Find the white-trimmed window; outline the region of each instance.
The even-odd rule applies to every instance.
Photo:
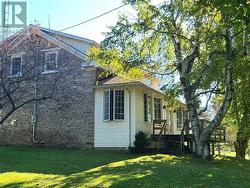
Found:
[[[120,120],[124,120],[124,90],[105,90],[104,93],[104,119],[105,121]]]
[[[154,98],[154,114],[155,116],[154,117],[156,120],[160,120],[161,118],[161,99],[159,98]]]
[[[53,50],[49,51],[48,50],[45,54],[45,61],[44,68],[44,72],[53,72],[57,70],[58,66],[58,55],[57,51]]]
[[[178,108],[176,111],[177,121],[177,127],[178,129],[182,129],[184,122],[184,118],[183,109],[182,108]]]
[[[105,90],[104,93],[104,119],[105,121],[109,121],[110,119],[110,90]]]
[[[11,57],[11,60],[10,73],[11,76],[21,76],[22,74],[22,56],[20,55],[15,55]]]
[[[147,122],[152,122],[152,96],[145,94],[144,95],[144,121]]]

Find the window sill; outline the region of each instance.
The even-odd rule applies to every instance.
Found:
[[[120,119],[116,120],[102,120],[106,123],[110,123],[123,122],[126,120],[122,119],[118,120]]]
[[[58,70],[50,70],[52,71],[46,71],[40,73],[42,74],[51,74],[59,72]]]
[[[22,75],[21,75],[15,74],[17,75],[12,75],[6,76],[9,78],[15,78],[22,77]]]

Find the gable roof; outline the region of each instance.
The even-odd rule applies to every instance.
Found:
[[[95,87],[113,87],[118,86],[139,85],[150,90],[155,92],[159,94],[163,94],[163,92],[162,91],[147,84],[146,84],[139,80],[131,80],[118,76],[114,75],[116,76],[109,76],[99,80],[98,83],[99,84]]]
[[[70,38],[84,42],[90,44],[94,45],[99,46],[99,44],[93,40],[78,36],[62,32],[46,28],[42,27],[39,27],[41,30],[49,34],[64,36],[68,38]]]
[[[71,42],[71,43],[67,41],[74,40],[79,44],[83,46],[84,45],[88,47],[94,46],[98,46],[98,45],[95,41],[88,39],[61,32],[59,32],[49,29],[41,27],[34,25],[29,25],[23,29],[13,35],[12,35],[6,39],[0,42],[0,45],[3,45],[4,43],[8,43],[8,45],[12,47],[10,48],[14,48],[17,46],[23,41],[29,37],[32,33],[34,33],[47,40],[57,45],[67,51],[71,53],[84,60],[86,59],[86,49],[80,49]],[[70,40],[62,40],[61,37],[65,37],[69,39]],[[97,64],[92,62],[92,65],[97,66],[99,66]]]
[[[92,40],[85,38],[57,31],[34,25],[29,25],[23,29],[13,35],[12,35],[0,43],[1,46],[4,43],[8,42],[12,48],[14,48],[20,44],[20,43],[26,39],[33,33],[34,33],[42,37],[64,49],[69,52],[84,60],[86,59],[86,52],[84,48],[80,48],[85,44],[89,46],[94,46],[98,48],[99,44]],[[139,80],[131,80],[118,76],[110,76],[99,81],[99,85],[95,87],[117,86],[122,85],[139,85],[150,90],[155,92],[159,94],[162,94],[163,92]],[[96,67],[101,67],[96,63],[91,62],[89,65],[93,65]]]

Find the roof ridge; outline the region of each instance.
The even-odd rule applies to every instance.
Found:
[[[97,45],[100,45],[95,41],[94,40],[79,36],[68,33],[63,32],[47,28],[39,26],[38,26],[42,31],[47,32],[58,35],[60,35],[71,38],[85,42]]]

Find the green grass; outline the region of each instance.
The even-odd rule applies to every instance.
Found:
[[[78,150],[56,149],[31,148],[25,147],[12,147],[0,147],[0,187],[139,187],[165,187],[250,187],[250,161],[238,161],[231,158],[218,158],[212,161],[203,161],[198,159],[194,159],[190,156],[174,156],[158,154],[159,155],[148,155],[144,156],[134,155],[116,151],[96,151],[92,150],[86,151]]]

